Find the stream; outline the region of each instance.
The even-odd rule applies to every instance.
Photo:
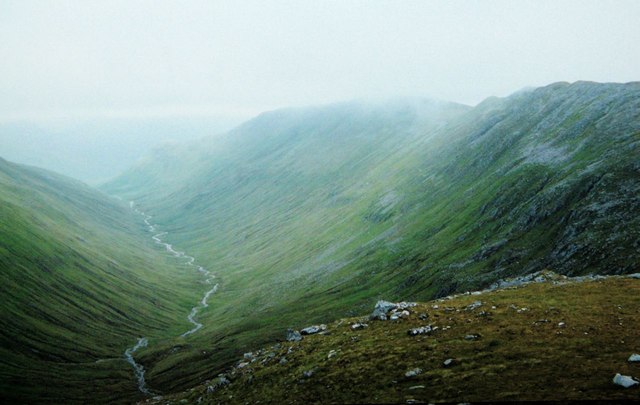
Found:
[[[186,259],[185,264],[196,267],[198,272],[202,273],[205,278],[206,283],[212,285],[212,288],[206,291],[203,297],[196,306],[192,308],[186,319],[194,326],[179,336],[185,337],[196,332],[203,327],[202,323],[198,322],[195,318],[200,309],[208,308],[208,300],[210,296],[216,292],[218,288],[218,284],[213,285],[214,276],[211,272],[207,270],[203,267],[195,264],[195,257],[188,255],[181,251],[175,250],[172,245],[163,241],[161,237],[166,236],[168,232],[155,233],[157,230],[155,225],[151,223],[152,216],[145,213],[137,208],[134,201],[130,201],[129,204],[131,209],[142,216],[149,232],[154,233],[152,238],[154,242],[164,247],[167,252],[177,258],[181,258]],[[148,340],[142,336],[133,347],[126,349],[124,356],[134,369],[134,373],[138,383],[138,389],[147,396],[153,393],[146,387],[146,382],[144,377],[145,371],[143,366],[135,361],[133,354],[140,348],[148,346]]]

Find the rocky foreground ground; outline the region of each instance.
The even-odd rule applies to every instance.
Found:
[[[342,319],[328,325],[313,325],[283,333],[284,341],[244,355],[232,369],[182,393],[149,399],[147,403],[401,403],[535,400],[640,400],[640,274],[625,276],[567,278],[551,272],[539,272],[526,277],[502,281],[484,291],[471,292],[424,303],[378,301],[371,314],[358,318]]]

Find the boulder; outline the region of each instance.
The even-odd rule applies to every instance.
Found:
[[[358,330],[363,329],[368,327],[368,324],[364,323],[354,323],[351,327],[352,330]]]
[[[471,311],[476,309],[483,305],[481,301],[476,301],[466,307],[466,310]]]
[[[629,357],[628,361],[631,362],[640,362],[640,355],[638,354],[633,354]]]
[[[296,331],[292,329],[288,329],[286,335],[286,340],[289,341],[298,341],[302,340],[302,336],[301,336],[300,332]]]
[[[639,382],[632,377],[622,375],[618,373],[614,376],[613,381],[613,383],[617,385],[621,386],[625,388],[629,388],[636,385],[640,384],[640,382]]]
[[[301,329],[300,332],[301,335],[309,335],[318,333],[327,329],[327,326],[323,324],[319,325],[314,325]]]
[[[214,392],[220,388],[230,384],[230,381],[224,376],[219,376],[219,377],[212,381],[210,385],[207,386],[207,393],[210,393],[209,394]]]
[[[415,369],[410,370],[405,373],[405,377],[408,378],[412,378],[422,373],[422,369],[418,368],[413,368]]]
[[[439,328],[436,326],[429,325],[420,327],[416,328],[413,328],[408,331],[408,335],[412,336],[423,335],[428,335],[435,331],[435,330]]]
[[[370,316],[372,320],[378,319],[379,320],[387,320],[387,313],[396,308],[397,308],[397,304],[388,301],[380,300],[375,304],[374,310]]]

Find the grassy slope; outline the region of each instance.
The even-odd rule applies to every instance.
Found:
[[[25,401],[113,401],[140,398],[131,368],[122,358],[124,350],[134,344],[138,336],[147,336],[151,342],[181,333],[189,327],[185,317],[192,304],[199,299],[199,292],[189,290],[200,281],[198,276],[160,254],[128,208],[76,181],[42,170],[13,164],[0,159],[0,294],[2,298],[1,331],[0,394],[6,399]]]
[[[163,400],[163,404],[182,401],[203,403],[405,403],[409,400],[421,402],[461,402],[521,400],[638,400],[638,389],[624,389],[611,383],[615,373],[640,377],[640,365],[627,362],[629,355],[638,351],[640,322],[640,280],[617,277],[605,280],[555,285],[549,282],[485,293],[479,296],[464,295],[448,300],[420,303],[408,318],[395,321],[370,321],[365,317],[338,320],[328,325],[330,334],[307,336],[300,342],[285,342],[262,350],[255,362],[226,374],[232,384],[207,394],[207,384]],[[407,330],[428,324],[441,328],[430,336],[408,336]],[[350,324],[365,321],[370,326],[362,330],[352,330]],[[416,368],[422,369],[422,373],[412,378],[405,377],[405,372]],[[479,300],[483,303],[480,308],[468,310],[467,305]],[[478,340],[465,340],[470,333],[480,335]],[[455,359],[454,365],[445,368],[443,361]],[[312,377],[304,378],[303,372],[314,370]],[[428,320],[420,320],[418,314],[428,314]],[[328,357],[331,350],[337,351],[333,357]],[[286,364],[279,363],[285,357]]]
[[[171,241],[191,252],[217,273],[223,285],[202,317],[212,327],[190,340],[192,346],[173,355],[168,345],[163,352],[148,353],[151,381],[170,390],[186,386],[227,364],[246,348],[279,336],[286,326],[329,319],[364,310],[378,297],[423,299],[484,285],[499,278],[549,267],[568,274],[637,272],[640,237],[640,148],[640,90],[638,85],[558,84],[502,99],[490,99],[471,110],[452,105],[436,108],[399,103],[393,106],[340,105],[308,110],[279,111],[262,115],[220,139],[209,140],[174,151],[159,151],[159,156],[104,187],[106,191],[135,197],[171,232]]]

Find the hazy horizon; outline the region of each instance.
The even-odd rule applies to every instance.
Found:
[[[112,117],[203,116],[248,117],[265,110],[355,99],[420,96],[474,105],[489,96],[505,96],[524,87],[535,87],[559,81],[625,82],[638,80],[640,56],[635,50],[640,40],[640,4],[636,1],[501,1],[483,2],[461,1],[437,2],[433,1],[259,2],[86,1],[5,1],[0,4],[0,57],[7,62],[0,66],[0,121],[103,118]]]
[[[355,100],[375,100],[403,97],[421,97],[473,105],[490,96],[506,96],[523,88],[544,86],[559,81],[625,82],[639,80],[640,54],[635,51],[640,40],[640,1],[505,1],[479,2],[458,0],[445,2],[427,1],[269,1],[216,2],[130,1],[2,1],[0,5],[0,57],[9,63],[0,64],[0,156],[19,162],[43,166],[90,182],[110,176],[133,162],[160,141],[192,139],[224,131],[264,111]],[[90,157],[111,150],[115,153],[120,145],[123,153],[112,160]],[[181,123],[157,130],[162,122]]]

